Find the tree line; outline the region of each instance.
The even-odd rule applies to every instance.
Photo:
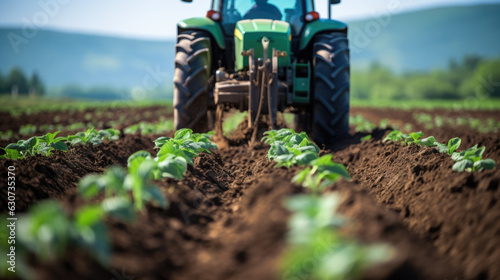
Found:
[[[37,72],[33,72],[31,76],[27,76],[20,68],[14,67],[5,75],[0,71],[0,94],[11,94],[12,92],[16,92],[20,95],[27,95],[31,92],[37,95],[45,95],[45,87]]]
[[[470,55],[465,57],[460,61],[451,60],[446,69],[438,69],[428,72],[412,72],[396,74],[380,64],[373,64],[367,71],[360,71],[352,70],[351,87],[351,97],[359,99],[373,99],[396,100],[421,99],[452,99],[475,98],[500,98],[500,59],[485,59],[474,55]]]

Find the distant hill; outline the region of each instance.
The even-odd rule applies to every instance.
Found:
[[[173,73],[174,41],[150,41],[58,32],[54,31],[40,30],[28,43],[19,45],[19,53],[15,53],[8,38],[9,33],[22,34],[20,29],[3,27],[0,31],[0,71],[4,74],[17,65],[29,74],[34,70],[38,71],[44,82],[51,88],[73,85],[128,90],[134,88],[167,91],[171,94]],[[500,33],[497,29],[500,25],[500,4],[471,6],[449,7],[418,11],[393,15],[386,27],[375,19],[350,22],[350,37],[353,69],[361,69],[367,67],[374,62],[378,62],[398,72],[417,70],[425,71],[440,67],[446,67],[451,58],[459,60],[466,54],[475,54],[487,57],[500,56]],[[379,26],[380,30],[373,29],[375,25]]]
[[[0,71],[5,74],[14,66],[19,66],[29,74],[34,70],[38,71],[44,82],[51,88],[69,85],[76,85],[84,87],[100,87],[120,89],[143,88],[147,90],[171,89],[172,85],[175,45],[175,41],[150,41],[58,32],[54,31],[41,30],[26,44],[19,45],[19,52],[16,54],[8,38],[8,33],[22,34],[21,29],[0,29]]]
[[[372,28],[373,32],[377,31],[374,27],[370,27],[374,20],[357,21],[350,23],[350,41],[353,49],[351,53],[354,67],[365,67],[375,61],[379,62],[398,72],[414,70],[420,70],[425,71],[433,69],[446,67],[451,58],[459,60],[465,55],[474,54],[489,58],[490,57],[500,57],[500,33],[498,29],[500,25],[500,4],[452,7],[448,7],[404,13],[392,16],[389,23],[386,27],[375,20],[376,24],[381,27],[380,35],[371,37],[366,30]],[[360,33],[369,37],[369,44],[363,48],[359,48],[359,52],[355,52],[356,42],[362,42]]]

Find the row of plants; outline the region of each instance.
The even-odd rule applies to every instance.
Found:
[[[71,124],[66,126],[59,124],[47,124],[36,126],[38,125],[29,124],[23,125],[19,128],[18,133],[23,136],[30,135],[37,133],[41,133],[53,131],[71,131],[85,129],[102,126],[105,124],[101,122],[96,124],[79,122],[75,122]],[[16,136],[13,132],[10,136],[13,137],[12,138]]]
[[[158,134],[175,130],[174,124],[172,120],[170,120],[172,119],[166,120],[155,123],[141,122],[137,124],[128,127],[124,129],[124,133],[127,134],[134,134],[139,132],[143,135],[152,134]]]
[[[56,150],[64,151],[68,151],[68,144],[73,146],[91,144],[96,145],[101,144],[104,139],[109,140],[107,141],[117,140],[119,136],[119,131],[112,129],[107,129],[98,131],[93,128],[90,128],[86,131],[64,137],[55,137],[61,132],[48,133],[42,136],[34,136],[26,140],[20,140],[16,143],[12,143],[1,149],[5,152],[5,155],[0,156],[0,159],[11,159],[16,160],[21,159],[38,154],[49,156]]]
[[[108,126],[117,127],[129,120],[126,116],[122,115],[113,121],[106,122],[100,121],[96,123],[73,122],[69,125],[55,124],[46,124],[42,125],[26,124],[21,126],[18,131],[19,135],[32,135],[36,133],[43,133],[53,131],[73,131],[87,128]],[[137,124],[130,126],[125,129],[125,134],[132,134],[140,131],[142,134],[161,133],[175,130],[174,129],[173,121],[171,120],[160,117],[161,122],[153,123],[141,122]],[[16,137],[16,134],[11,130],[4,132],[0,132],[0,139],[7,140]],[[134,115],[133,120],[138,121],[144,117],[142,115]],[[85,115],[85,121],[89,121],[93,118],[89,113]],[[54,118],[56,123],[60,122],[59,115]],[[152,112],[144,112],[145,117],[153,114]],[[163,113],[159,111],[154,114]],[[112,119],[113,113],[111,117],[107,116]],[[91,116],[88,119],[87,116]]]
[[[434,147],[441,153],[449,154],[456,163],[452,166],[453,170],[459,172],[479,172],[485,170],[491,170],[496,168],[497,164],[495,160],[491,159],[482,159],[486,148],[482,147],[479,148],[477,144],[466,150],[461,152],[457,152],[462,142],[460,138],[456,137],[449,140],[446,144],[436,141],[435,137],[431,136],[424,138],[424,134],[421,132],[417,132],[406,134],[396,130],[388,134],[388,136],[382,141],[385,142],[390,141],[398,143],[397,142],[408,145],[414,144],[429,147]]]
[[[103,175],[88,175],[79,182],[78,189],[80,195],[87,200],[95,198],[98,194],[105,194],[102,202],[83,206],[75,210],[73,214],[66,212],[59,202],[52,200],[40,202],[31,207],[27,213],[19,217],[16,248],[18,271],[24,279],[33,279],[33,275],[26,263],[28,256],[32,255],[44,262],[53,260],[63,257],[69,248],[81,250],[87,252],[103,266],[108,267],[111,263],[111,245],[105,220],[109,218],[124,222],[134,222],[138,213],[144,211],[146,202],[156,203],[159,207],[167,208],[168,204],[166,199],[160,189],[151,183],[152,173],[151,162],[143,162],[137,165],[131,164],[128,168],[128,172],[117,166],[110,167]],[[1,263],[0,275],[8,273],[7,264]],[[1,246],[7,246],[7,242],[2,242]]]
[[[109,267],[111,263],[111,245],[105,220],[112,219],[127,223],[135,222],[138,213],[144,212],[146,203],[152,203],[164,209],[168,208],[168,201],[160,189],[154,184],[154,180],[165,178],[183,179],[188,164],[193,164],[193,159],[201,152],[210,152],[210,149],[216,149],[216,145],[210,142],[210,134],[195,134],[189,129],[184,129],[176,132],[174,138],[161,137],[154,141],[158,152],[154,159],[148,151],[139,151],[130,156],[127,161],[127,169],[117,166],[111,166],[102,174],[90,174],[82,178],[78,184],[78,192],[87,201],[94,201],[100,195],[104,196],[101,202],[83,206],[76,210],[72,215],[68,214],[57,201],[45,201],[32,206],[26,214],[19,218],[17,254],[24,271],[21,276],[28,279],[32,279],[26,262],[28,254],[32,254],[43,262],[64,256],[70,246],[87,252],[105,267]],[[7,265],[3,263],[0,266],[0,275],[7,272]],[[4,241],[0,246],[7,245]],[[7,233],[4,228],[2,234]]]
[[[285,202],[285,207],[293,213],[289,221],[288,247],[282,260],[282,277],[288,279],[356,279],[362,276],[363,271],[368,267],[374,264],[387,259],[391,254],[390,249],[384,245],[363,246],[353,241],[340,234],[340,228],[347,223],[345,219],[336,212],[340,199],[339,195],[333,194],[321,195],[322,190],[341,178],[350,179],[348,172],[344,166],[332,161],[332,155],[325,155],[319,158],[319,148],[311,141],[305,132],[297,133],[291,129],[267,131],[262,141],[271,146],[268,152],[268,158],[277,162],[276,167],[306,166],[303,170],[297,173],[292,180],[296,183],[312,190],[311,194],[298,195],[288,198]]]
[[[498,132],[500,129],[500,122],[495,121],[492,117],[485,120],[474,118],[465,117],[451,118],[453,117],[435,116],[434,117],[430,114],[424,113],[414,113],[414,118],[418,124],[424,125],[425,129],[442,128],[444,125],[453,127],[460,126],[466,126],[475,131],[482,133],[489,133]]]
[[[128,108],[132,109],[149,107],[154,106],[163,106],[167,109],[162,113],[168,113],[168,108],[172,107],[171,101],[153,100],[133,101],[135,102],[125,101],[96,102],[94,101],[82,102],[81,100],[77,101],[70,101],[60,100],[56,102],[51,98],[18,98],[16,101],[9,98],[8,101],[8,105],[0,107],[0,112],[6,112],[15,117],[23,115],[30,115],[48,112],[58,113],[58,112],[71,114],[84,112],[90,110],[94,110],[96,114],[105,114],[113,109],[121,109]]]

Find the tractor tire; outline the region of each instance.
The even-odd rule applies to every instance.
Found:
[[[332,145],[335,141],[348,134],[349,130],[350,88],[350,73],[349,50],[348,40],[345,33],[330,33],[316,36],[313,47],[313,77],[312,124],[312,136],[318,144]]]
[[[211,73],[211,46],[210,37],[207,33],[198,31],[186,31],[178,35],[178,42],[176,46],[174,81],[174,124],[176,130],[183,128],[189,128],[196,132],[206,132],[209,127],[208,113],[209,95],[209,80]]]

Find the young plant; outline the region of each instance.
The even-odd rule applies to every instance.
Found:
[[[268,152],[268,159],[273,159],[278,163],[276,167],[284,166],[288,168],[296,164],[299,165],[305,165],[318,158],[319,148],[311,142],[306,132],[296,133],[291,129],[282,129],[274,132],[274,130],[266,132],[262,140],[264,142],[271,145],[271,147]]]
[[[465,172],[463,171],[472,172],[479,172],[485,170],[491,170],[495,168],[498,164],[492,159],[482,159],[485,149],[485,147],[478,148],[476,145],[463,152],[456,152],[452,154],[452,159],[457,162],[453,165],[453,170],[459,172]]]
[[[385,245],[376,245],[366,246],[348,239],[340,234],[339,230],[346,220],[335,212],[340,204],[340,197],[334,193],[320,197],[309,195],[300,195],[292,197],[286,200],[285,205],[293,214],[289,221],[290,231],[288,237],[290,247],[286,250],[282,264],[282,278],[305,279],[357,279],[361,277],[366,268],[378,263],[390,260],[394,254],[393,249]]]
[[[41,154],[46,156],[50,156],[52,151],[55,150],[67,151],[68,149],[67,145],[62,141],[66,141],[66,137],[56,137],[59,131],[52,133],[48,133],[45,135],[37,137],[32,137],[27,140],[21,140],[16,143],[9,144],[6,148],[2,148],[6,154],[0,157],[0,158],[17,159],[22,159],[28,156],[32,156],[36,154]]]
[[[210,153],[210,149],[217,149],[216,145],[210,141],[210,134],[205,134],[193,133],[192,129],[181,129],[174,134],[174,138],[165,137],[161,137],[155,140],[155,148],[159,148],[161,153],[161,148],[167,143],[172,143],[174,148],[185,152],[187,156],[191,158],[191,160],[199,154],[199,153],[204,152]]]
[[[366,133],[372,133],[376,126],[375,124],[367,120],[360,115],[356,115],[358,116],[350,117],[349,119],[349,123],[354,126],[355,132]]]
[[[158,187],[152,185],[148,182],[153,178],[157,163],[154,160],[138,157],[130,162],[128,175],[126,171],[118,166],[112,166],[103,175],[89,175],[83,178],[79,183],[79,191],[83,197],[90,199],[94,197],[98,194],[104,192],[106,199],[102,202],[102,207],[105,213],[120,220],[129,221],[133,221],[135,217],[134,209],[141,211],[145,202],[156,202],[161,208],[166,208],[167,204],[166,200]],[[133,203],[127,193],[132,192]]]
[[[125,128],[124,133],[127,134],[133,134],[139,132],[143,135],[152,134],[157,134],[175,130],[174,129],[174,124],[172,120],[166,120],[156,123],[149,123],[143,122],[133,125],[129,127]]]
[[[21,254],[27,251],[32,253],[42,260],[48,260],[62,257],[69,245],[75,246],[88,252],[104,265],[109,265],[111,253],[108,236],[103,220],[103,213],[100,206],[86,206],[77,210],[74,217],[67,215],[58,202],[52,201],[47,201],[36,204],[30,208],[28,213],[23,215],[19,220],[18,233],[19,242],[22,249]]]
[[[68,136],[68,141],[72,146],[81,145],[86,145],[87,143],[91,143],[94,145],[98,145],[103,143],[101,142],[105,139],[109,141],[119,139],[119,134],[120,132],[112,128],[98,131],[93,128],[89,128],[86,132],[79,132],[74,135]]]
[[[449,155],[451,155],[460,147],[461,143],[461,139],[457,137],[456,137],[449,140],[447,145],[440,143],[436,141],[434,142],[434,146],[436,146],[439,152],[442,153],[446,153]]]
[[[311,166],[304,169],[295,175],[291,182],[300,184],[304,187],[311,188],[315,193],[319,193],[325,188],[330,185],[331,185],[341,178],[347,179],[347,180],[351,179],[345,167],[341,164],[333,162],[332,159],[333,155],[325,155],[312,161],[309,163]]]
[[[409,134],[405,134],[399,131],[395,130],[394,130],[388,134],[384,139],[383,142],[391,141],[396,143],[397,142],[401,142],[404,144],[410,145],[413,144],[417,144],[417,145],[421,143],[422,139],[421,138],[425,135],[421,132],[414,132]]]
[[[403,141],[405,138],[404,139],[404,135],[401,131],[395,130],[393,130],[384,138],[383,143],[388,142],[386,141],[391,141],[395,143]]]
[[[373,136],[370,134],[369,134],[365,136],[360,138],[360,139],[362,142],[366,141],[370,141],[368,140],[372,139]]]

